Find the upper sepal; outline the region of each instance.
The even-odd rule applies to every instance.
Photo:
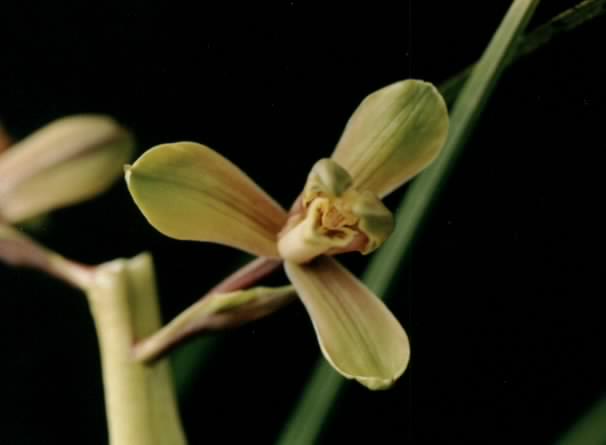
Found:
[[[335,150],[332,157],[352,175],[354,188],[367,189],[382,198],[424,169],[438,154],[445,142],[448,131],[448,112],[443,98],[434,86],[427,82],[416,80],[405,80],[385,87],[367,96],[351,117]]]

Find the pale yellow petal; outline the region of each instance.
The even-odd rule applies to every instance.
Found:
[[[277,257],[276,236],[286,219],[286,212],[269,196],[236,166],[228,160],[208,147],[192,142],[182,142],[156,146],[142,155],[126,172],[128,187],[135,202],[152,226],[164,234],[176,239],[214,242],[234,247],[259,256]]]
[[[335,260],[325,256],[305,265],[285,262],[286,272],[305,306],[313,323],[324,356],[337,371],[346,377],[355,379],[370,389],[384,389],[390,386],[402,375],[408,364],[410,353],[408,338],[400,324],[380,299]]]
[[[41,214],[48,211],[89,199],[108,188],[121,175],[123,166],[128,161],[134,150],[134,141],[131,135],[111,118],[99,115],[77,115],[60,119],[49,124],[13,146],[0,156],[0,217],[9,222],[18,222]]]
[[[385,87],[367,96],[351,117],[335,150],[332,157],[352,175],[355,188],[367,189],[381,197],[387,195],[421,171],[437,156],[445,142],[448,131],[448,115],[446,105],[441,95],[432,84],[417,80],[405,80]]]

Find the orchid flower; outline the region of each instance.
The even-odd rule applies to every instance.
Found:
[[[419,80],[405,80],[385,87],[367,96],[350,119],[331,157],[317,162],[312,169],[302,192],[288,213],[235,165],[208,147],[190,142],[158,145],[145,153],[125,171],[128,188],[136,203],[151,225],[164,234],[177,239],[214,242],[234,247],[263,258],[264,264],[283,262],[286,273],[311,318],[323,354],[336,371],[372,389],[388,388],[402,374],[408,365],[410,353],[409,342],[404,329],[380,299],[334,259],[334,255],[352,251],[368,254],[382,244],[393,230],[393,216],[380,200],[424,169],[440,152],[448,133],[448,114],[444,100],[433,85]]]

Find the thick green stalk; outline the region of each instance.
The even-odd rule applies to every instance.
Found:
[[[407,253],[413,239],[429,209],[430,204],[436,197],[475,123],[501,73],[512,55],[511,51],[527,24],[539,0],[515,0],[459,95],[452,111],[449,137],[440,156],[411,186],[396,214],[396,231],[373,259],[364,277],[366,284],[381,297],[385,297],[389,283],[397,273],[403,257]],[[338,378],[327,369],[328,365],[323,360],[316,368],[300,402],[279,438],[278,443],[282,445],[307,444],[316,443],[322,427],[333,403],[344,383],[344,379]]]
[[[152,263],[150,255],[142,254],[130,260],[115,260],[97,267],[92,283],[86,291],[95,323],[100,346],[109,434],[111,445],[184,445],[186,442],[179,419],[171,373],[168,361],[163,359],[152,367],[133,361],[131,350],[134,340],[148,335],[161,327],[161,323]]]

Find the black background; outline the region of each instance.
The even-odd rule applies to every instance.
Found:
[[[506,72],[401,272],[390,306],[412,337],[413,358],[408,372],[391,391],[376,393],[349,384],[325,426],[320,443],[340,443],[346,436],[368,443],[550,443],[606,391],[604,348],[602,251],[598,247],[598,210],[603,206],[600,157],[606,116],[603,53],[605,17],[563,36]],[[120,2],[23,3],[4,2],[0,32],[0,118],[17,139],[55,118],[71,113],[98,112],[112,114],[136,133],[140,152],[158,143],[189,139],[205,143],[234,161],[285,206],[296,196],[314,160],[330,153],[349,115],[365,95],[393,81],[415,76],[438,84],[480,56],[510,2],[403,2],[397,7],[372,2],[328,8],[295,1],[243,6],[234,3],[160,4],[132,0]],[[96,338],[84,298],[75,290],[31,270],[12,270],[0,265],[1,420],[0,444],[106,443]],[[318,346],[305,312],[298,303],[266,319],[217,336],[220,340],[182,401],[183,418],[191,443],[271,443],[277,436],[318,357]],[[149,250],[154,254],[165,316],[172,318],[234,267],[240,254],[221,246],[179,242],[163,237],[146,224],[120,181],[110,192],[90,202],[55,212],[36,238],[69,257],[93,264]],[[575,2],[548,1],[538,7],[531,29]],[[351,269],[361,272],[365,259],[349,258]],[[404,188],[386,201],[394,209]]]

